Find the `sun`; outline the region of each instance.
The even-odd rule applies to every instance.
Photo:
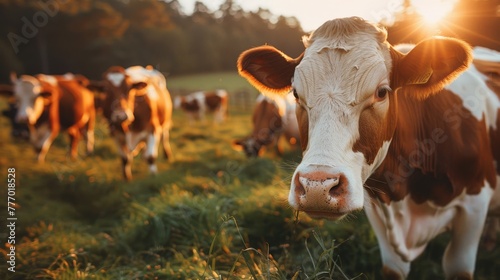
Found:
[[[418,14],[422,16],[426,23],[433,25],[437,24],[446,16],[452,11],[458,0],[412,0],[412,4]]]

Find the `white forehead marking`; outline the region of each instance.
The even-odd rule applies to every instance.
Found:
[[[125,78],[125,75],[122,73],[108,73],[106,77],[114,86],[118,87],[122,83]]]
[[[14,87],[15,94],[20,97],[23,96],[36,95],[40,93],[41,89],[40,82],[34,77],[27,75],[22,75],[15,84]]]
[[[385,33],[381,30],[366,23],[362,23],[357,19],[345,19],[327,22],[309,37],[303,39],[306,49],[302,61],[296,68],[293,84],[299,95],[303,97],[306,104],[309,108],[317,106],[335,106],[335,108],[355,105],[372,95],[379,83],[389,79],[389,74],[392,63],[388,46],[385,42]]]

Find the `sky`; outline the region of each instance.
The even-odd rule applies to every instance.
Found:
[[[356,16],[360,16],[370,21],[379,22],[382,18],[390,16],[394,12],[401,8],[402,0],[235,0],[235,2],[247,11],[256,11],[260,7],[268,9],[275,15],[294,16],[299,20],[303,29],[307,32],[312,31],[328,20],[341,17]],[[186,13],[191,13],[196,0],[179,0]],[[204,0],[205,5],[212,10],[218,9],[223,0]]]

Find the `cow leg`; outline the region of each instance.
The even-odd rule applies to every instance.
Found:
[[[146,148],[145,153],[144,155],[147,161],[149,166],[149,170],[151,174],[156,174],[158,170],[157,171],[156,161],[158,154],[158,149],[161,137],[161,132],[159,129],[155,129],[155,131],[147,136],[146,143]]]
[[[497,238],[498,233],[500,230],[500,218],[492,216],[487,218],[481,239],[481,247],[485,248],[487,251],[491,251],[496,248]]]
[[[131,153],[126,153],[128,154],[123,153],[121,156],[122,162],[122,170],[123,176],[127,181],[131,181],[132,177],[132,173],[131,168],[133,158],[132,157]]]
[[[223,108],[222,106],[218,108],[214,111],[214,122],[217,123],[222,123],[224,120],[225,115],[224,114]]]
[[[95,141],[94,128],[95,130],[95,118],[96,118],[94,110],[90,110],[89,119],[86,125],[82,134],[83,134],[86,144],[86,149],[87,155],[91,155],[94,151]]]
[[[458,206],[456,214],[452,224],[452,238],[445,251],[443,259],[443,268],[447,279],[473,279],[473,274],[475,266],[477,252],[487,213],[489,201],[492,195],[492,190],[489,186],[485,186],[478,195],[467,196],[463,203]]]
[[[44,124],[37,128],[30,127],[30,135],[31,141],[34,146],[35,150],[37,153],[37,161],[40,163],[44,163],[46,155],[52,143],[56,137],[59,132],[55,129],[51,129],[49,123]]]
[[[122,170],[123,176],[125,180],[130,181],[132,178],[132,173],[131,168],[133,157],[131,152],[130,152],[125,139],[125,135],[118,133],[114,135],[115,142],[116,142],[121,159],[122,165]]]
[[[165,125],[166,126],[163,126],[162,136],[162,140],[163,152],[166,159],[171,162],[173,161],[173,158],[170,144],[169,137],[169,127]]]
[[[410,263],[403,260],[395,251],[388,238],[387,228],[383,218],[382,210],[378,209],[380,207],[373,202],[370,204],[365,206],[365,212],[374,231],[377,238],[381,254],[383,267],[381,272],[384,278],[388,280],[393,280],[406,279],[410,271]],[[369,195],[366,192],[365,195]]]
[[[70,155],[71,159],[75,159],[77,158],[78,150],[78,143],[81,137],[81,135],[79,129],[75,127],[72,127],[68,129],[68,133],[70,138]]]

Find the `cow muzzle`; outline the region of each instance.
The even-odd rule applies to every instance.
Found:
[[[113,123],[120,124],[125,122],[130,123],[134,121],[134,117],[132,113],[127,112],[127,110],[116,110],[112,112],[111,117],[111,122]]]
[[[313,218],[323,218],[333,220],[337,220],[342,218],[351,212],[362,208],[362,204],[363,198],[353,200],[353,195],[348,177],[345,173],[332,167],[319,165],[311,165],[304,169],[296,171],[291,186],[289,197],[289,203],[295,209],[306,213]]]

